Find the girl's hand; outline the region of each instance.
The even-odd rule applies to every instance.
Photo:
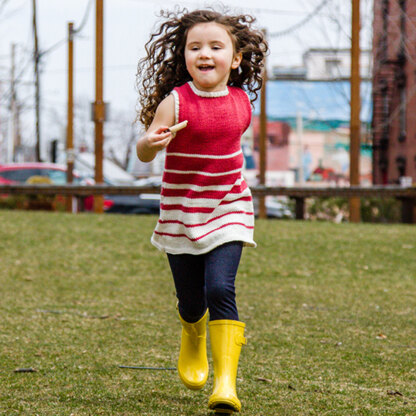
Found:
[[[166,148],[172,139],[174,137],[166,125],[162,125],[153,130],[150,128],[147,132],[138,142],[136,146],[137,155],[140,160],[144,162],[149,162],[153,160],[158,152]]]
[[[168,127],[162,125],[155,130],[147,133],[144,137],[144,145],[151,151],[155,151],[157,152],[162,150],[167,147],[171,140],[172,140],[173,136]]]

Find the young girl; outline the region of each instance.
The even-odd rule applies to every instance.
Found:
[[[167,253],[177,294],[179,315],[182,326],[181,346],[178,363],[178,372],[183,383],[190,389],[202,389],[208,377],[208,365],[206,349],[206,323],[209,310],[209,325],[214,372],[214,387],[208,403],[209,408],[224,413],[240,412],[241,404],[236,393],[236,377],[241,346],[245,344],[244,331],[245,324],[239,321],[235,298],[235,279],[243,246],[257,246],[253,239],[254,219],[251,193],[242,176],[243,158],[240,141],[251,120],[251,104],[244,88],[250,92],[254,101],[261,86],[262,63],[267,47],[263,34],[252,28],[253,18],[245,15],[234,16],[221,14],[210,10],[198,10],[191,12],[161,12],[165,19],[146,45],[147,57],[139,62],[138,71],[141,111],[139,118],[147,130],[137,143],[137,156],[144,162],[152,161],[158,152],[166,148],[166,158],[161,191],[160,216],[151,240],[157,248]],[[174,135],[168,127],[185,121],[188,125]]]

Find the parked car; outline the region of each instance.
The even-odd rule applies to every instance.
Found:
[[[108,208],[106,210],[107,213],[136,214],[155,214],[159,213],[159,198],[146,198],[146,195],[142,194],[140,195],[106,195],[105,198],[108,204]]]
[[[28,162],[24,163],[13,163],[0,165],[0,184],[6,184],[27,183],[30,178],[37,177],[43,177],[47,178],[54,184],[61,185],[66,184],[67,180],[66,175],[66,166],[60,164],[37,162]],[[136,214],[155,214],[159,212],[159,202],[160,198],[158,194],[143,194],[139,195],[104,195],[104,212],[113,213]],[[91,176],[80,175],[76,169],[74,172],[74,184],[90,185],[94,184],[93,172],[89,172]],[[89,196],[84,199],[84,209],[87,211],[93,211],[93,196]],[[109,185],[116,185],[107,178],[104,178],[105,183]],[[137,185],[151,185],[152,183],[144,181],[137,183]],[[132,180],[131,185],[135,184]],[[60,196],[59,199],[64,199]]]
[[[157,194],[142,194],[138,195],[105,195],[105,200],[107,204],[105,212],[110,213],[133,214],[155,214],[159,213],[159,208],[160,196]],[[105,184],[114,186],[123,185],[136,185],[149,186],[153,184],[146,179],[138,181],[135,181],[133,176],[124,170],[109,159],[103,158],[103,175]],[[75,159],[75,166],[79,172],[82,172],[84,176],[90,177],[93,181],[94,174],[95,158],[94,154],[84,152],[77,155]]]
[[[141,214],[159,214],[160,208],[160,194],[155,194],[123,195],[109,195],[105,196],[113,203],[106,212],[110,213]],[[161,177],[151,177],[134,181],[132,185],[141,186],[161,186]]]
[[[30,162],[18,163],[0,164],[0,183],[7,184],[26,183],[31,177],[38,176],[46,177],[50,179],[53,184],[66,184],[66,166],[52,163]],[[85,185],[87,181],[82,178],[74,171],[74,182],[79,184],[84,183]]]
[[[22,163],[18,163],[0,164],[0,184],[14,184],[30,182],[31,178],[38,177],[43,177],[49,179],[53,184],[62,185],[67,183],[66,166],[52,163],[36,162],[26,162]],[[73,184],[90,185],[94,183],[88,178],[84,178],[74,171],[73,176]],[[84,209],[91,212],[93,208],[93,196],[89,196],[84,199]],[[111,201],[104,200],[104,209],[106,210],[112,205]],[[63,196],[57,196],[58,200],[63,200]]]
[[[274,197],[267,196],[265,201],[266,209],[266,214],[268,218],[275,218],[286,219],[293,218],[294,216],[293,212],[284,200],[280,200]],[[259,200],[256,196],[253,200],[255,216],[257,217],[259,214]]]

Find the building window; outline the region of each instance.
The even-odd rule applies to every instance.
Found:
[[[390,127],[389,119],[390,111],[389,106],[390,108],[390,103],[387,86],[382,88],[382,126],[383,136],[388,136],[389,134],[389,125]]]
[[[405,176],[406,170],[406,158],[403,156],[398,156],[396,159],[396,163],[399,175],[399,177],[401,177]]]
[[[399,119],[400,127],[399,142],[404,142],[406,139],[406,134],[407,130],[406,125],[406,115],[407,105],[406,90],[403,86],[400,90],[400,108]]]
[[[383,0],[382,7],[382,8],[383,30],[381,38],[381,58],[382,62],[383,62],[387,61],[388,53],[388,31],[389,9],[389,0]]]
[[[336,78],[340,77],[341,73],[340,68],[342,63],[340,59],[332,58],[327,58],[329,59],[325,59],[325,68],[327,75],[331,77],[332,78]]]

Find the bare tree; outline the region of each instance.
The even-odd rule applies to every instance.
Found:
[[[105,150],[109,159],[121,167],[126,170],[128,166],[131,154],[131,149],[137,138],[134,122],[134,114],[131,112],[116,110],[112,115],[106,126],[105,139]]]

